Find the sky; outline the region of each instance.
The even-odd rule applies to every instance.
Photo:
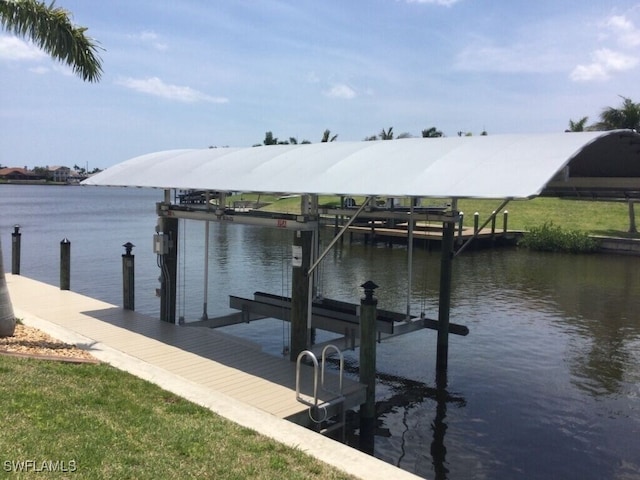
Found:
[[[181,148],[248,147],[263,142],[267,130],[280,139],[319,142],[326,128],[341,141],[358,141],[392,127],[394,133],[420,136],[423,129],[435,127],[450,137],[460,132],[498,134],[563,132],[571,121],[587,116],[592,124],[606,106],[619,107],[624,96],[640,102],[640,1],[576,0],[176,0],[57,0],[56,5],[70,11],[73,23],[87,28],[86,34],[99,43],[104,73],[99,83],[86,83],[28,42],[0,30],[0,164],[6,166],[63,166],[102,169],[136,156],[156,151]]]

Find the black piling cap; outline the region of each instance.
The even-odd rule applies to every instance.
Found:
[[[132,248],[136,246],[130,242],[126,242],[128,243],[123,244],[123,246],[125,249],[125,255],[131,255]]]
[[[13,234],[16,235],[20,234],[20,225],[16,224],[15,226],[14,224],[14,230]]]
[[[361,286],[364,290],[365,296],[365,301],[369,301],[373,300],[373,295],[376,288],[378,288],[378,285],[373,282],[374,281],[369,280],[368,281],[361,285]]]

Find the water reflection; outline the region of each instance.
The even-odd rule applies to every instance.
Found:
[[[380,413],[376,427],[375,456],[422,476],[455,479],[640,478],[640,455],[637,445],[640,423],[640,258],[599,255],[577,256],[532,253],[515,249],[467,252],[454,260],[451,321],[469,326],[469,337],[451,336],[447,388],[433,387],[435,367],[435,332],[424,330],[380,343],[377,348],[379,379],[377,401]],[[72,240],[72,289],[120,305],[122,244],[129,240],[136,245],[136,308],[156,317],[159,307],[155,292],[159,272],[149,243],[155,226],[154,203],[162,192],[109,189],[64,189],[2,185],[0,191],[3,210],[0,226],[4,246],[12,244],[8,235],[15,223],[23,225],[23,275],[58,284],[58,258],[50,253],[64,236]],[[357,303],[361,295],[360,285],[369,278],[381,286],[376,292],[380,308],[404,312],[408,300],[412,313],[436,317],[439,273],[439,252],[414,251],[414,277],[409,298],[405,248],[343,243],[322,264],[322,292],[328,297]],[[211,316],[228,313],[228,295],[250,296],[257,290],[286,295],[290,288],[290,232],[211,223],[209,306]],[[181,305],[188,320],[197,320],[202,314],[204,225],[185,221],[186,251],[181,268]],[[287,324],[266,320],[237,326],[236,333],[279,355],[288,336]],[[5,265],[10,263],[10,249],[4,249]]]
[[[578,256],[550,254],[509,255],[512,264],[505,270],[509,275],[505,285],[526,285],[526,298],[551,301],[559,313],[559,328],[571,332],[571,369],[574,376],[572,383],[593,396],[607,395],[620,392],[622,382],[630,364],[634,341],[640,338],[640,323],[638,319],[640,304],[638,294],[640,290],[640,264],[635,257],[605,256]]]

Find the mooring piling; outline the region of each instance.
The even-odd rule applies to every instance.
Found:
[[[123,294],[123,308],[127,310],[135,310],[135,256],[131,253],[134,246],[130,241],[122,245],[125,249],[125,254],[122,255]]]
[[[373,452],[374,445],[374,435],[376,415],[375,401],[376,379],[376,338],[377,299],[373,296],[375,290],[379,286],[370,280],[361,285],[365,295],[361,300],[360,309],[360,344],[359,369],[360,383],[366,385],[366,399],[360,408],[360,434],[361,450],[368,452]]]
[[[451,222],[443,223],[443,235],[441,255],[440,289],[438,315],[437,351],[436,356],[436,376],[446,378],[446,374],[448,366],[448,348],[450,313],[451,292],[452,272],[452,265],[454,253],[454,234],[455,224]]]
[[[71,246],[71,242],[65,237],[60,243],[60,290],[70,290],[70,282]]]
[[[21,246],[21,240],[20,225],[14,225],[14,232],[10,235],[12,235],[12,269],[11,273],[15,275],[20,275]]]

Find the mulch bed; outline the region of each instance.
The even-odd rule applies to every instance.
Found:
[[[74,345],[68,344],[54,338],[38,329],[21,324],[17,324],[15,330],[14,335],[10,337],[0,337],[0,355],[24,358],[31,358],[45,360],[50,360],[74,363],[101,363],[88,352]]]

